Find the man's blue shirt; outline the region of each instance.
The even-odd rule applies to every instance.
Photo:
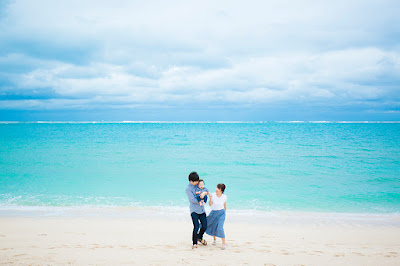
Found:
[[[203,206],[200,206],[199,201],[199,196],[195,194],[197,186],[193,185],[190,182],[185,190],[188,197],[190,203],[189,208],[190,206],[190,213],[196,212],[194,213],[200,214],[205,213],[205,209],[203,204]]]

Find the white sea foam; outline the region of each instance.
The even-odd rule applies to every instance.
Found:
[[[309,123],[335,123],[335,121],[309,121]]]
[[[323,212],[278,211],[270,211],[248,210],[229,209],[227,213],[227,221],[237,223],[252,223],[281,225],[288,224],[307,224],[322,225],[326,224],[388,226],[400,226],[400,213],[381,213],[377,214],[373,213],[345,213]],[[113,218],[157,218],[162,217],[168,219],[189,220],[189,207],[161,206],[106,206],[96,205],[74,206],[0,206],[0,216],[11,217],[19,216],[38,217],[47,216],[56,217],[90,217]],[[211,212],[207,205],[206,210],[207,215]]]
[[[277,123],[304,123],[307,121],[274,121]]]

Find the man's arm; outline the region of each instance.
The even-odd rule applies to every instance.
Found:
[[[187,189],[185,190],[188,197],[189,201],[196,204],[197,203],[199,203],[199,199],[198,201],[199,196],[196,196],[192,191],[191,192],[189,188],[185,188]]]

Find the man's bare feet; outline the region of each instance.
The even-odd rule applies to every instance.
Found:
[[[206,246],[207,245],[207,241],[204,239],[198,239],[198,243],[199,241],[202,245]]]

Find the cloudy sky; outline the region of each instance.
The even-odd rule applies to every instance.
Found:
[[[0,120],[313,120],[400,120],[400,2],[396,0],[311,1],[306,0],[238,1],[149,1],[17,0],[0,0]]]

